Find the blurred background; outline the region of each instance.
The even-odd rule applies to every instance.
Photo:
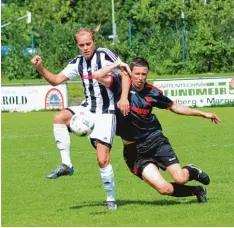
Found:
[[[160,77],[160,75],[179,75],[227,73],[231,74],[234,70],[234,0],[139,0],[60,0],[3,0],[1,4],[2,11],[1,20],[1,44],[2,66],[2,81],[17,79],[35,79],[41,77],[31,65],[30,60],[33,54],[40,54],[44,59],[44,65],[52,72],[60,72],[75,55],[79,54],[74,42],[74,33],[81,27],[94,28],[101,24],[100,30],[96,37],[97,46],[102,46],[114,50],[121,56],[122,60],[127,62],[136,56],[143,56],[150,62],[152,77]]]

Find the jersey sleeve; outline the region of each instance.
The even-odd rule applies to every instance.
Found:
[[[61,72],[67,77],[71,80],[76,78],[79,77],[80,77],[80,75],[78,69],[80,58],[77,57],[73,59]]]
[[[159,93],[159,95],[155,97],[153,103],[155,104],[152,106],[162,109],[170,109],[174,102],[169,98],[165,96],[164,95]]]
[[[146,86],[151,89],[151,94],[150,96],[146,96],[146,100],[148,104],[152,105],[152,107],[156,107],[162,109],[170,109],[174,102],[169,98],[163,95],[163,91],[162,91],[156,87],[152,85],[148,84]]]

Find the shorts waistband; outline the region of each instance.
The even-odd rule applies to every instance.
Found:
[[[134,144],[132,143],[140,144],[144,142],[148,139],[152,139],[152,140],[157,137],[161,134],[162,134],[162,131],[160,130],[153,132],[153,134],[152,134],[146,138],[141,138],[137,140],[133,141],[130,141],[122,139],[124,145],[125,145]]]

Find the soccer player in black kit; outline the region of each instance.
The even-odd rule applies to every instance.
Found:
[[[209,119],[216,124],[220,124],[220,119],[216,114],[204,112],[174,103],[171,99],[163,95],[161,91],[154,86],[146,82],[147,77],[149,70],[149,64],[144,58],[136,58],[130,63],[131,75],[131,85],[129,93],[130,113],[126,116],[122,115],[120,111],[116,113],[117,119],[117,133],[122,139],[124,146],[123,152],[125,161],[132,173],[142,179],[161,194],[178,197],[196,196],[199,203],[207,203],[206,190],[204,186],[189,186],[185,185],[188,181],[195,180],[205,185],[210,184],[210,179],[208,175],[200,169],[192,165],[188,165],[181,168],[179,161],[168,139],[163,135],[161,125],[156,115],[151,112],[153,107],[163,109],[167,109],[177,114],[191,116],[198,116]],[[120,63],[117,63],[101,69],[94,73],[94,77],[107,87],[111,88],[116,97],[117,102],[121,91],[121,84],[118,76],[110,73],[114,68],[118,68]],[[159,172],[159,168],[168,171],[173,180],[172,184],[166,181]]]

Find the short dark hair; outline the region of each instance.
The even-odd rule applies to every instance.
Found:
[[[133,67],[137,66],[142,67],[147,67],[149,71],[149,64],[146,59],[140,57],[136,57],[138,58],[133,59],[130,64],[130,68],[132,71]]]

